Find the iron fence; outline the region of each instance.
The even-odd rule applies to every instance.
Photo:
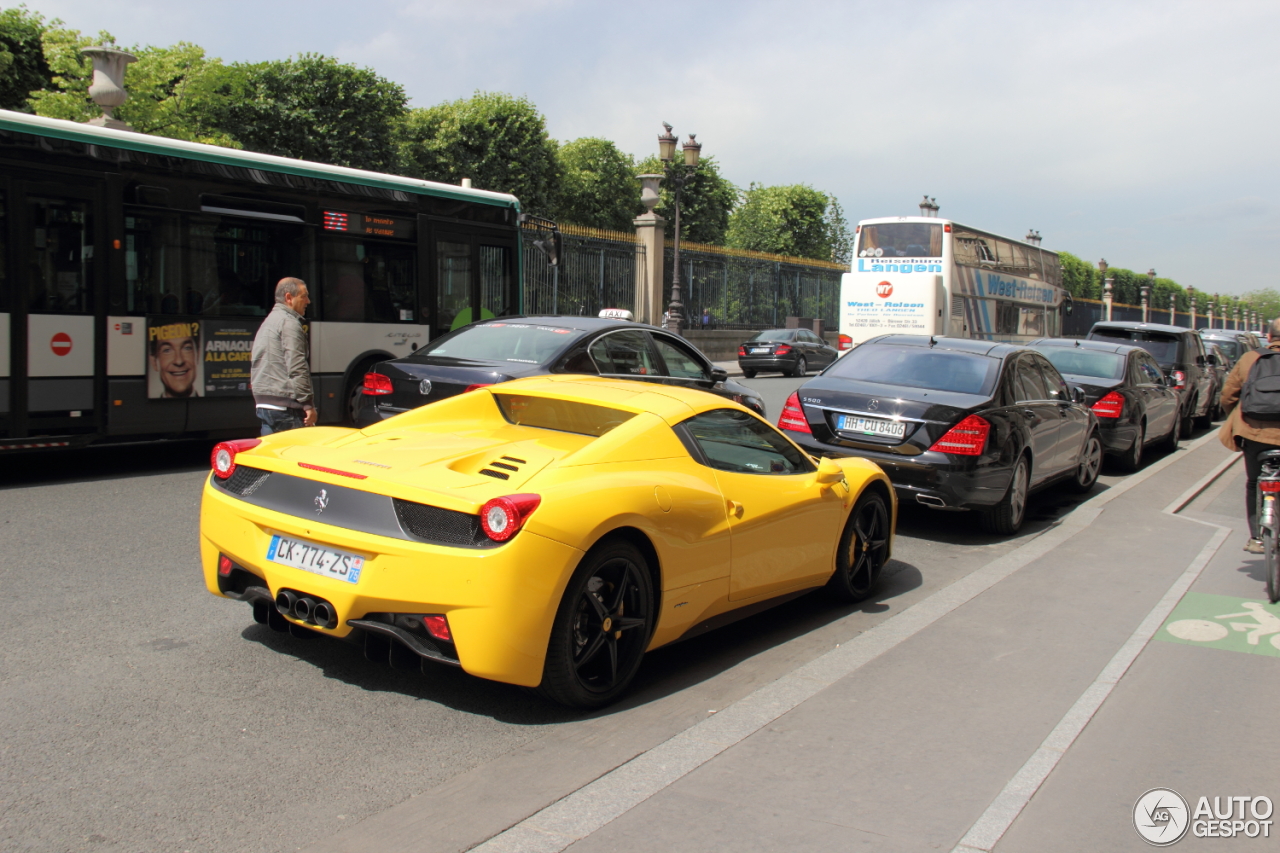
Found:
[[[561,226],[562,245],[559,265],[552,266],[545,254],[532,244],[538,233],[530,228],[523,231],[524,273],[524,310],[526,314],[561,314],[593,316],[605,308],[620,308],[635,311],[635,284],[637,267],[643,267],[644,247],[633,235],[567,226]]]
[[[1101,321],[1105,316],[1105,306],[1100,300],[1077,298],[1074,302],[1072,314],[1064,318],[1063,333],[1065,337],[1085,337],[1094,323]],[[1191,328],[1191,316],[1189,312],[1177,312],[1174,318],[1174,322],[1170,324],[1170,311],[1166,307],[1163,311],[1152,307],[1149,311],[1149,322],[1157,324],[1167,324]],[[1117,302],[1112,303],[1112,321],[1142,322],[1142,307]],[[1208,319],[1204,311],[1197,311],[1195,328],[1199,329],[1208,328]],[[1230,327],[1234,325],[1231,321],[1224,321],[1220,315],[1215,315],[1214,324],[1215,328]]]

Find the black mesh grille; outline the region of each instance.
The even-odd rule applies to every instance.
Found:
[[[244,466],[238,464],[230,478],[220,483],[225,490],[241,497],[246,497],[254,493],[270,475],[270,472]]]
[[[478,516],[398,499],[393,499],[396,514],[405,531],[422,540],[434,543],[467,547],[481,547],[493,544],[482,533]]]

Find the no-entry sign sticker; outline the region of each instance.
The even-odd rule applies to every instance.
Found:
[[[59,356],[65,356],[71,352],[73,343],[71,338],[66,332],[58,332],[52,336],[50,343],[51,348],[54,353]]]

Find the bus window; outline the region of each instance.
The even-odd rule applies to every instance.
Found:
[[[513,304],[510,297],[511,265],[511,251],[508,246],[485,245],[481,244],[480,249],[481,296],[482,314],[489,311],[494,316],[517,313],[519,307]]]
[[[0,240],[0,312],[6,312],[10,310],[9,301],[9,283],[7,277],[8,262],[7,257],[8,240]],[[4,191],[0,189],[0,234],[8,234],[7,201]],[[0,407],[7,406],[7,396],[0,390]]]
[[[29,243],[31,250],[29,309],[32,313],[91,313],[93,253],[91,213],[89,202],[78,200],[30,197],[28,201]]]
[[[185,313],[210,315],[265,316],[274,303],[274,289],[280,279],[292,275],[308,281],[310,271],[303,268],[304,226],[253,221],[229,217],[192,216],[187,221],[187,281]]]
[[[472,272],[470,243],[444,240],[438,240],[436,245],[438,262],[438,284],[436,326],[442,330],[450,330],[459,314],[465,310],[470,314]]]
[[[322,319],[327,320],[366,322],[413,322],[416,314],[416,246],[335,237],[325,239],[322,246],[323,268]]]
[[[180,244],[177,238],[179,222],[175,215],[150,212],[133,212],[125,218],[125,279],[123,291],[118,290],[113,281],[112,309],[132,314],[159,313],[180,314],[182,291],[180,287]]]
[[[943,230],[941,224],[907,223],[890,223],[861,226],[859,257],[891,257],[940,258],[942,254],[942,242]]]

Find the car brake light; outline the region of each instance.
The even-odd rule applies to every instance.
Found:
[[[990,423],[982,417],[970,414],[949,430],[931,446],[930,450],[959,455],[980,455],[985,445],[990,429]]]
[[[230,558],[223,554],[219,554],[218,571],[219,575],[226,577],[230,575],[234,565]]]
[[[852,339],[850,336],[843,334],[839,334],[838,345],[839,350],[844,351],[850,350],[852,347]]]
[[[1174,370],[1171,375],[1174,380],[1176,389],[1181,389],[1185,387],[1186,379],[1186,374],[1182,371],[1178,370]]]
[[[261,443],[261,439],[252,438],[221,442],[215,446],[211,455],[211,466],[216,476],[220,479],[227,479],[235,472],[235,458],[238,453],[254,448]]]
[[[748,355],[745,346],[740,346],[738,349],[738,356],[741,357]]]
[[[1098,417],[1117,418],[1121,416],[1124,406],[1124,398],[1118,393],[1113,391],[1107,394],[1096,402],[1091,408]]]
[[[792,351],[792,347],[790,345],[782,344],[777,347],[776,351],[776,355],[784,355],[788,354]]]
[[[777,425],[779,429],[813,434],[799,400],[798,392],[793,392],[787,400],[779,417]]]
[[[1267,493],[1280,493],[1280,480],[1260,480],[1257,485],[1261,491]]]
[[[451,632],[446,615],[424,615],[422,619],[424,626],[430,635],[436,639],[448,642],[452,642]]]
[[[496,542],[505,542],[515,535],[532,512],[539,506],[541,499],[537,494],[517,494],[508,496],[493,498],[484,504],[480,512],[481,527],[486,536]]]
[[[376,372],[367,372],[364,378],[362,394],[372,396],[389,395],[393,393],[393,387],[390,377]]]
[[[465,389],[464,393],[470,392],[476,390],[486,387],[490,387],[493,383],[479,383],[470,385]]]

